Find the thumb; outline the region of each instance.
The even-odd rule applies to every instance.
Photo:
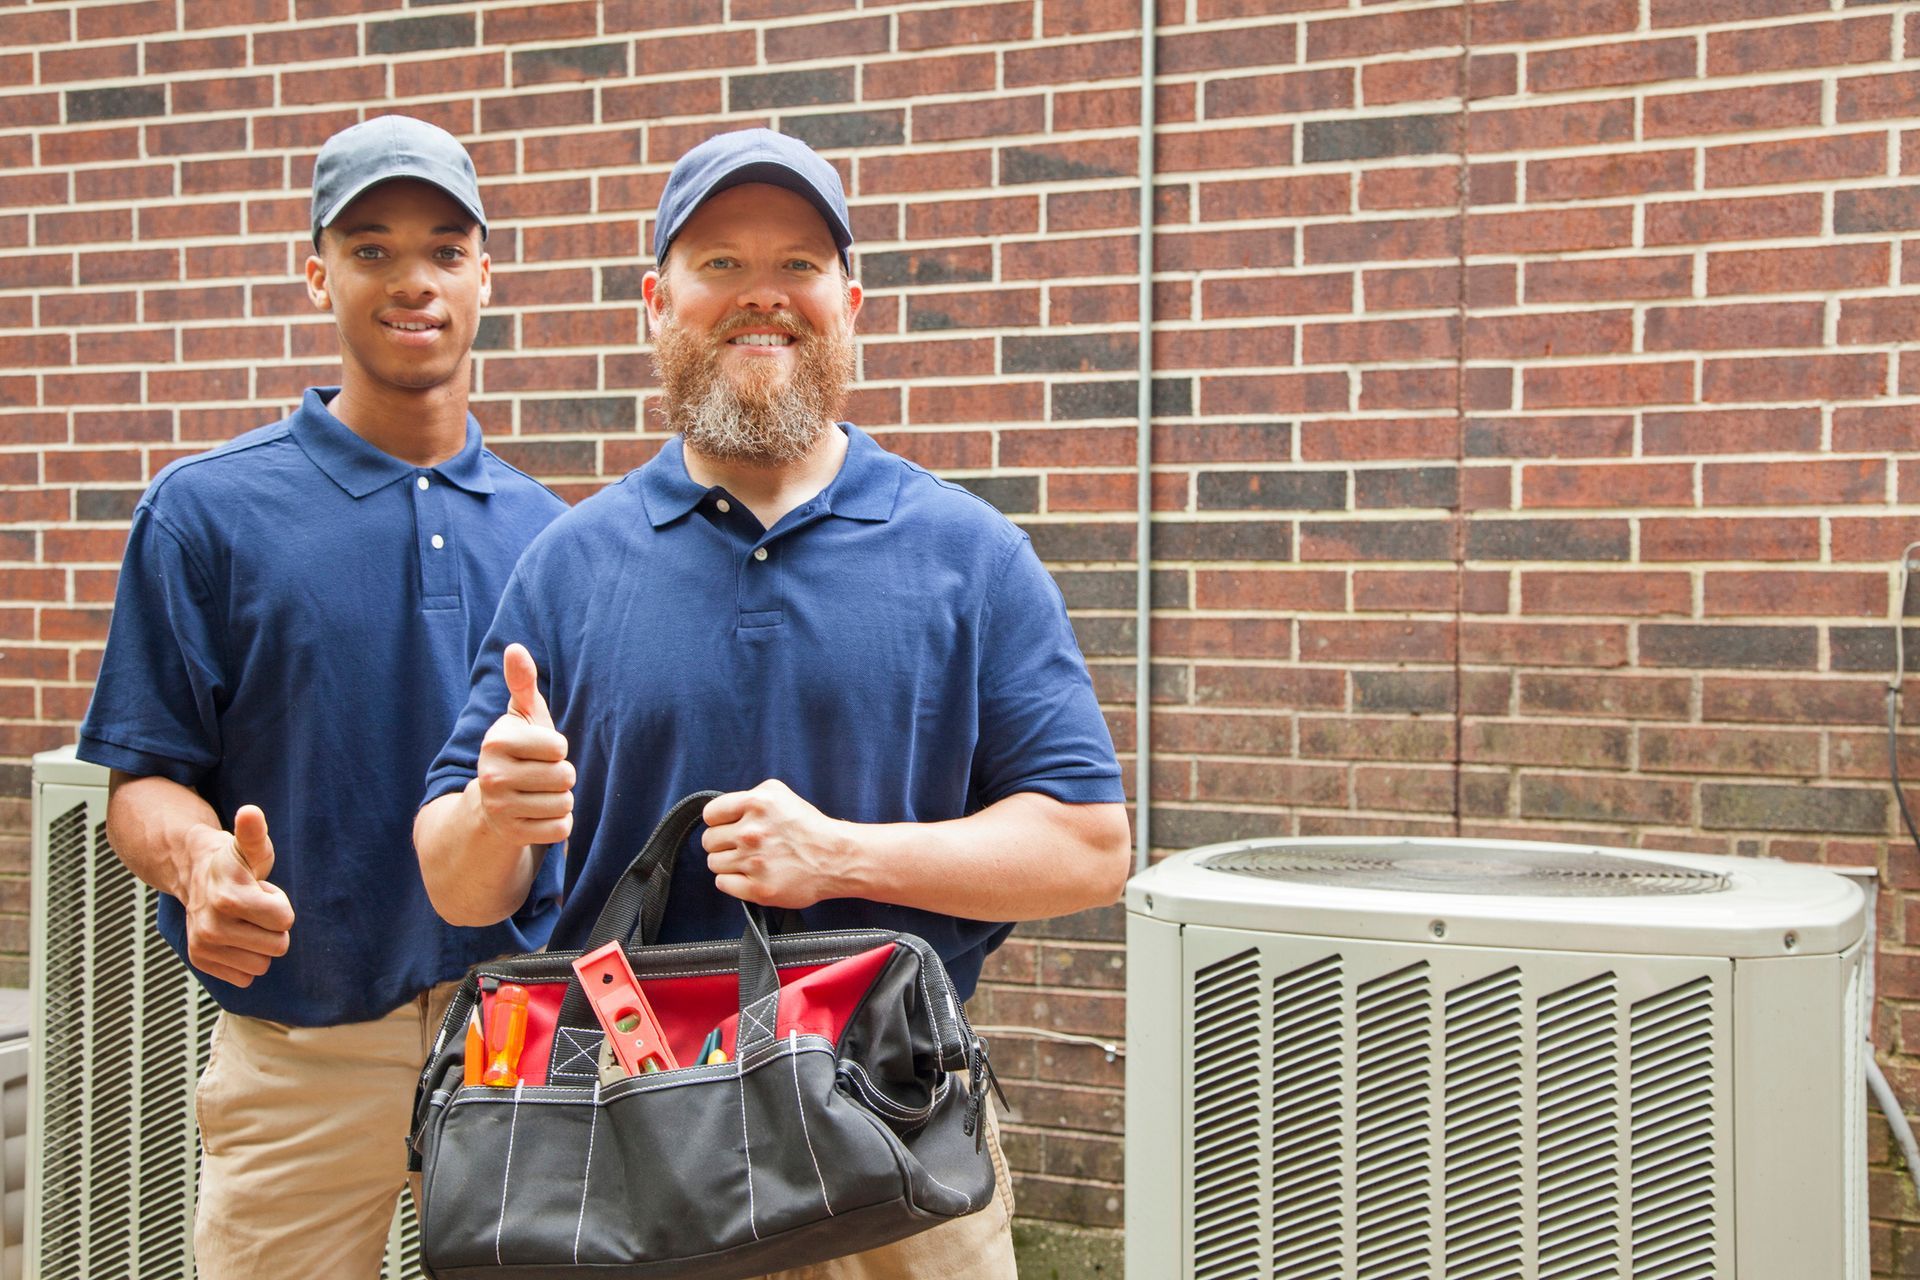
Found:
[[[235,813],[233,832],[236,850],[256,880],[263,880],[270,874],[274,861],[274,853],[264,812],[256,805],[245,805]]]
[[[509,694],[509,710],[539,727],[552,728],[553,723],[545,702],[538,690],[536,664],[528,649],[523,644],[515,643],[508,646],[503,655],[503,671]]]

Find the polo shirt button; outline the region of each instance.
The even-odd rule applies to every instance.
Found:
[[[416,483],[419,490],[427,490],[430,484],[429,479],[425,474],[418,477]]]
[[[764,547],[758,547],[753,552],[753,558],[757,561],[765,561],[768,556],[768,550]]]
[[[431,544],[434,549],[441,549],[445,546],[444,538],[440,534],[436,534],[431,537]]]
[[[716,507],[721,514],[729,513],[731,509],[731,505],[728,500],[723,498],[716,501]]]

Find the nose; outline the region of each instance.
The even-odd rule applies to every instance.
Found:
[[[763,311],[784,309],[789,301],[787,292],[775,272],[756,271],[743,280],[736,301],[742,310]]]
[[[409,299],[425,299],[433,297],[437,292],[431,265],[415,255],[406,255],[398,260],[388,278],[387,291],[392,297]]]

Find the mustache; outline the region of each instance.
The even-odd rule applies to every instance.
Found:
[[[735,334],[749,330],[777,329],[798,339],[814,336],[816,329],[802,317],[787,311],[773,311],[762,313],[738,311],[713,327],[710,338],[717,344],[723,343]]]

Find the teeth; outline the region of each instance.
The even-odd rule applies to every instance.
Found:
[[[424,331],[434,327],[428,324],[420,323],[394,322],[387,322],[388,326],[404,331]]]
[[[773,346],[783,346],[790,345],[793,340],[790,336],[773,334],[744,334],[733,338],[731,342],[738,345]]]

